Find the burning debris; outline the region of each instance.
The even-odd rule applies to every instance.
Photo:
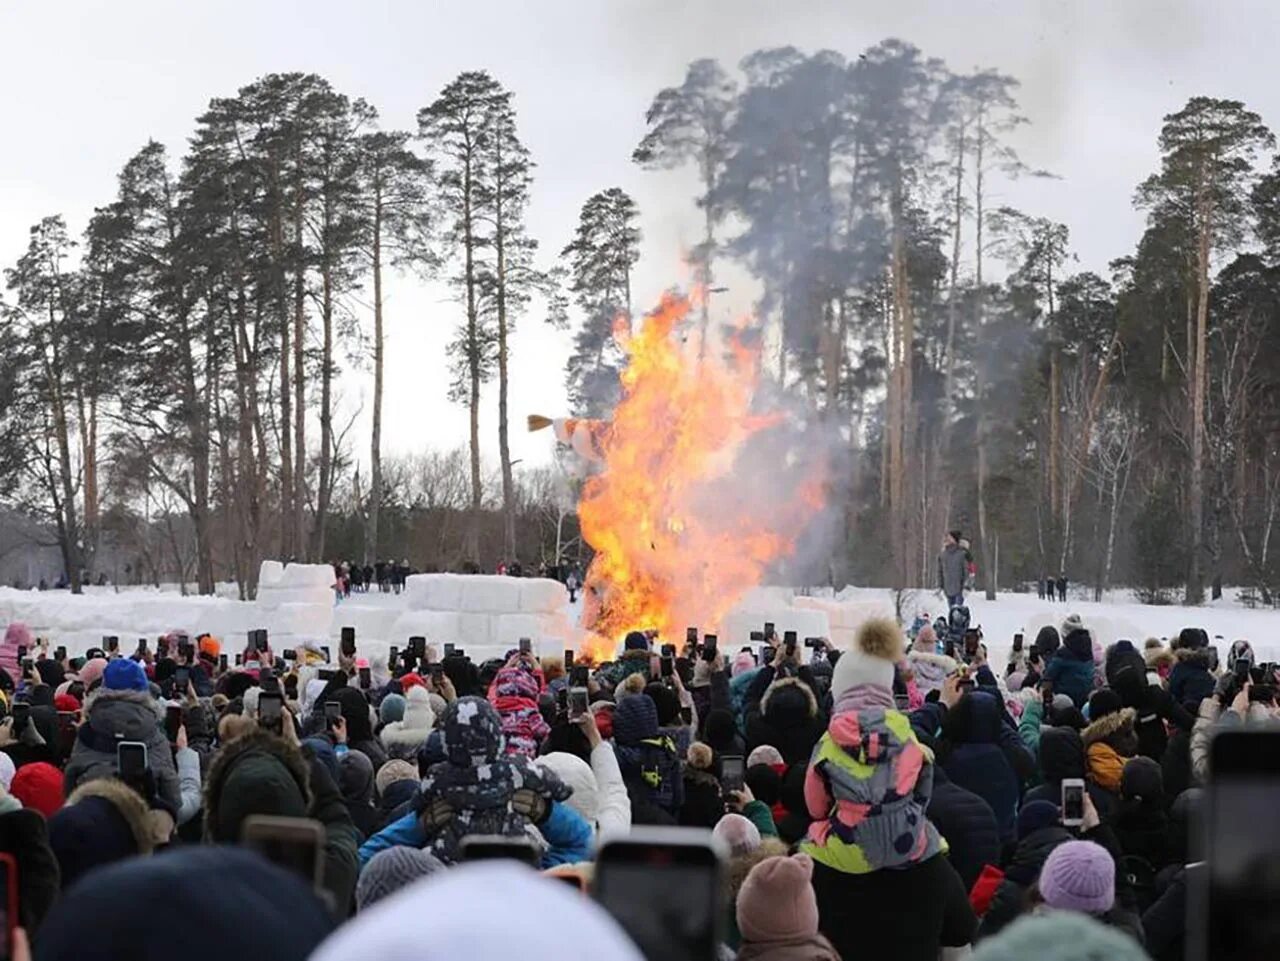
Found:
[[[721,352],[709,350],[699,359],[696,345],[683,344],[678,331],[691,306],[689,298],[669,293],[632,336],[621,326],[614,333],[628,360],[621,375],[622,395],[610,421],[563,421],[556,431],[577,449],[579,436],[597,470],[585,482],[578,509],[583,536],[596,552],[585,579],[587,589],[583,625],[590,632],[583,654],[610,660],[623,633],[634,628],[655,628],[664,639],[679,636],[689,624],[711,630],[749,589],[761,584],[773,563],[792,554],[800,536],[822,508],[828,473],[825,455],[811,450],[798,459],[785,457],[769,438],[798,428],[780,409],[767,409],[760,395],[759,338],[747,338],[745,329],[730,337]]]

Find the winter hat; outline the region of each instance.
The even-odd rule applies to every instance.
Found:
[[[1074,709],[1074,702],[1070,695],[1063,693],[1058,693],[1053,696],[1051,704],[1051,713],[1056,714]]]
[[[631,631],[626,636],[624,642],[624,650],[628,651],[635,650],[647,651],[649,648],[649,641],[645,634],[638,631]]]
[[[1256,656],[1250,643],[1246,640],[1241,639],[1233,642],[1228,652],[1226,660],[1226,671],[1234,672],[1236,660],[1245,659],[1252,668],[1256,663]]]
[[[1017,840],[1021,841],[1036,830],[1058,824],[1060,820],[1060,813],[1057,805],[1047,800],[1037,800],[1024,804],[1019,811],[1016,824],[1016,832]]]
[[[784,764],[785,760],[778,749],[769,744],[762,744],[752,750],[748,756],[746,766],[749,768],[761,764],[771,765]]]
[[[5,790],[9,790],[15,775],[15,765],[11,757],[6,753],[0,752],[0,784]]]
[[[379,852],[371,858],[360,874],[355,891],[357,910],[362,911],[424,877],[445,869],[444,863],[428,852],[414,847],[398,845]]]
[[[380,961],[456,961],[463,958],[503,958],[516,953],[524,961],[565,958],[567,931],[576,943],[590,946],[592,961],[643,961],[640,951],[614,919],[592,900],[511,861],[490,861],[455,866],[413,883],[347,922],[311,956],[311,961],[348,961],[353,958],[376,958]],[[495,892],[501,892],[506,904],[517,905],[522,916],[538,920],[521,926],[516,941],[510,925],[495,922]],[[430,917],[430,933],[424,937],[422,919]]]
[[[82,704],[77,699],[69,694],[57,694],[54,698],[54,706],[57,711],[61,713],[74,713],[80,710]]]
[[[752,868],[739,891],[736,907],[738,925],[745,942],[796,941],[817,936],[819,915],[812,883],[813,862],[806,854],[799,854],[791,857],[774,857],[766,859]]]
[[[564,752],[553,752],[539,757],[535,763],[539,766],[559,776],[561,780],[573,790],[572,795],[566,803],[580,814],[586,822],[594,827],[597,821],[599,810],[598,784],[590,765],[578,756]]]
[[[842,654],[833,671],[831,691],[837,699],[852,688],[864,685],[893,689],[895,663],[903,657],[905,644],[901,628],[890,619],[878,618],[865,622],[857,632],[853,649]]]
[[[1121,710],[1124,705],[1117,693],[1109,688],[1104,687],[1094,691],[1088,700],[1089,720],[1093,722]]]
[[[705,771],[710,770],[714,763],[714,752],[710,746],[701,742],[692,742],[687,750],[686,757],[688,766],[697,770]]]
[[[1038,882],[1039,891],[1045,903],[1053,908],[1091,914],[1103,914],[1113,907],[1115,896],[1115,863],[1105,848],[1091,841],[1068,841],[1055,848],[1044,862]]]
[[[428,702],[431,708],[433,717],[433,725],[436,718],[442,717],[448,708],[448,702],[439,694],[435,692],[428,692]]]
[[[375,777],[375,789],[378,796],[382,797],[390,786],[401,781],[419,781],[419,773],[416,765],[402,759],[393,759],[387,761],[379,768]]]
[[[411,672],[402,676],[400,680],[401,688],[402,692],[407,693],[412,687],[419,687],[426,688],[426,684],[421,675],[415,672]]]
[[[400,694],[392,693],[385,696],[379,707],[379,718],[384,725],[395,722],[402,721],[406,703],[405,698]]]
[[[1084,915],[1067,912],[1047,912],[1023,916],[994,936],[983,940],[973,952],[971,961],[1023,961],[1029,957],[1039,961],[1150,961],[1149,956],[1132,936]]]
[[[761,835],[755,824],[743,815],[736,813],[727,813],[720,818],[713,830],[713,835],[720,840],[733,856],[745,855],[757,849],[761,843]]]
[[[54,765],[44,762],[37,762],[24,765],[13,777],[10,792],[23,806],[40,812],[47,819],[52,817],[62,806],[64,801],[62,772]]]
[[[1057,630],[1051,625],[1046,625],[1039,630],[1032,646],[1033,651],[1039,654],[1041,658],[1049,658],[1060,646],[1061,642]]]
[[[133,961],[165,961],[175,956],[175,945],[189,945],[181,953],[192,958],[270,958],[274,961],[304,961],[334,929],[334,918],[309,886],[295,874],[242,847],[176,846],[160,858],[133,859],[105,868],[61,896],[40,929],[34,952],[35,961],[109,961],[126,956]],[[193,932],[209,933],[205,941],[192,942]],[[146,912],[146,923],[139,925],[139,910]],[[143,908],[163,904],[162,911]]]
[[[339,789],[345,800],[356,802],[362,802],[370,799],[374,789],[374,768],[368,756],[363,751],[351,749],[338,758],[338,781]]]
[[[103,658],[94,658],[87,661],[80,669],[78,673],[79,680],[84,684],[86,691],[102,678],[109,662]]]
[[[1064,621],[1061,626],[1061,636],[1065,638],[1077,631],[1081,631],[1085,629],[1081,616],[1077,613],[1071,613]]]
[[[1163,774],[1161,765],[1152,759],[1144,756],[1140,756],[1130,759],[1125,763],[1121,778],[1120,791],[1121,797],[1125,799],[1136,799],[1155,805],[1160,805],[1164,798]]]
[[[210,634],[203,634],[198,640],[198,650],[199,654],[210,660],[217,661],[221,653],[221,644],[219,640]]]
[[[103,672],[103,685],[107,690],[124,691],[130,690],[144,692],[149,692],[149,682],[142,667],[138,662],[124,658],[118,658],[108,663]]]
[[[620,744],[627,746],[635,745],[645,739],[657,736],[659,726],[657,709],[652,699],[646,696],[633,696],[620,699],[613,713],[613,738]]]
[[[756,664],[754,656],[749,651],[741,651],[733,657],[731,668],[731,677],[737,677],[745,672],[755,668]]]

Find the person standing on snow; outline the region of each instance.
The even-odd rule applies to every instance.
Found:
[[[950,609],[964,605],[964,592],[968,574],[966,552],[960,544],[961,532],[953,529],[949,534],[941,552],[938,557],[938,572],[939,586],[946,597]]]

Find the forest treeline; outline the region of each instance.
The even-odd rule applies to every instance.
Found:
[[[701,59],[651,100],[632,160],[646,169],[693,169],[702,238],[690,255],[706,298],[689,334],[709,346],[718,267],[733,261],[759,282],[757,313],[772,379],[842,440],[851,469],[832,486],[842,529],[826,572],[835,582],[930,586],[942,532],[960,526],[973,541],[982,587],[993,592],[1053,572],[1098,588],[1129,584],[1154,601],[1180,594],[1194,604],[1224,583],[1243,583],[1270,604],[1280,569],[1271,540],[1280,501],[1280,180],[1273,133],[1241,101],[1196,97],[1157,121],[1159,163],[1133,191],[1147,227],[1102,273],[1076,271],[1068,226],[994,201],[1011,178],[1052,176],[1024,165],[1013,145],[1023,124],[1016,79],[991,69],[959,74],[907,43],[890,39],[857,54],[760,49],[732,68]],[[573,236],[533,238],[526,224],[536,161],[520,139],[514,95],[488,72],[463,72],[423,105],[411,130],[385,130],[375,108],[312,74],[270,74],[208,105],[181,157],[155,141],[143,144],[79,236],[54,214],[32,227],[28,251],[6,271],[0,318],[0,477],[7,504],[50,523],[74,584],[109,544],[154,577],[191,577],[203,592],[230,577],[250,596],[261,558],[406,558],[420,569],[553,561],[577,535],[564,479],[555,468],[515,471],[509,451],[508,383],[516,323],[549,323],[574,332],[564,378],[575,413],[605,415],[616,397],[620,355],[610,331],[632,309],[631,276],[643,250],[636,202],[615,185],[585,196]],[[471,412],[468,447],[383,461],[385,283],[391,272],[452,285],[449,398]],[[373,369],[372,432],[360,437],[338,415],[343,379],[357,364]],[[481,387],[496,381],[497,467],[481,461]]]

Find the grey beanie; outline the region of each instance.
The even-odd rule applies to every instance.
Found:
[[[438,858],[422,850],[406,846],[396,846],[381,851],[371,859],[360,874],[357,882],[355,894],[358,912],[365,910],[370,906],[422,878],[446,868]]]
[[[379,715],[383,725],[403,721],[406,705],[406,699],[400,694],[391,693],[385,696],[379,708]]]

